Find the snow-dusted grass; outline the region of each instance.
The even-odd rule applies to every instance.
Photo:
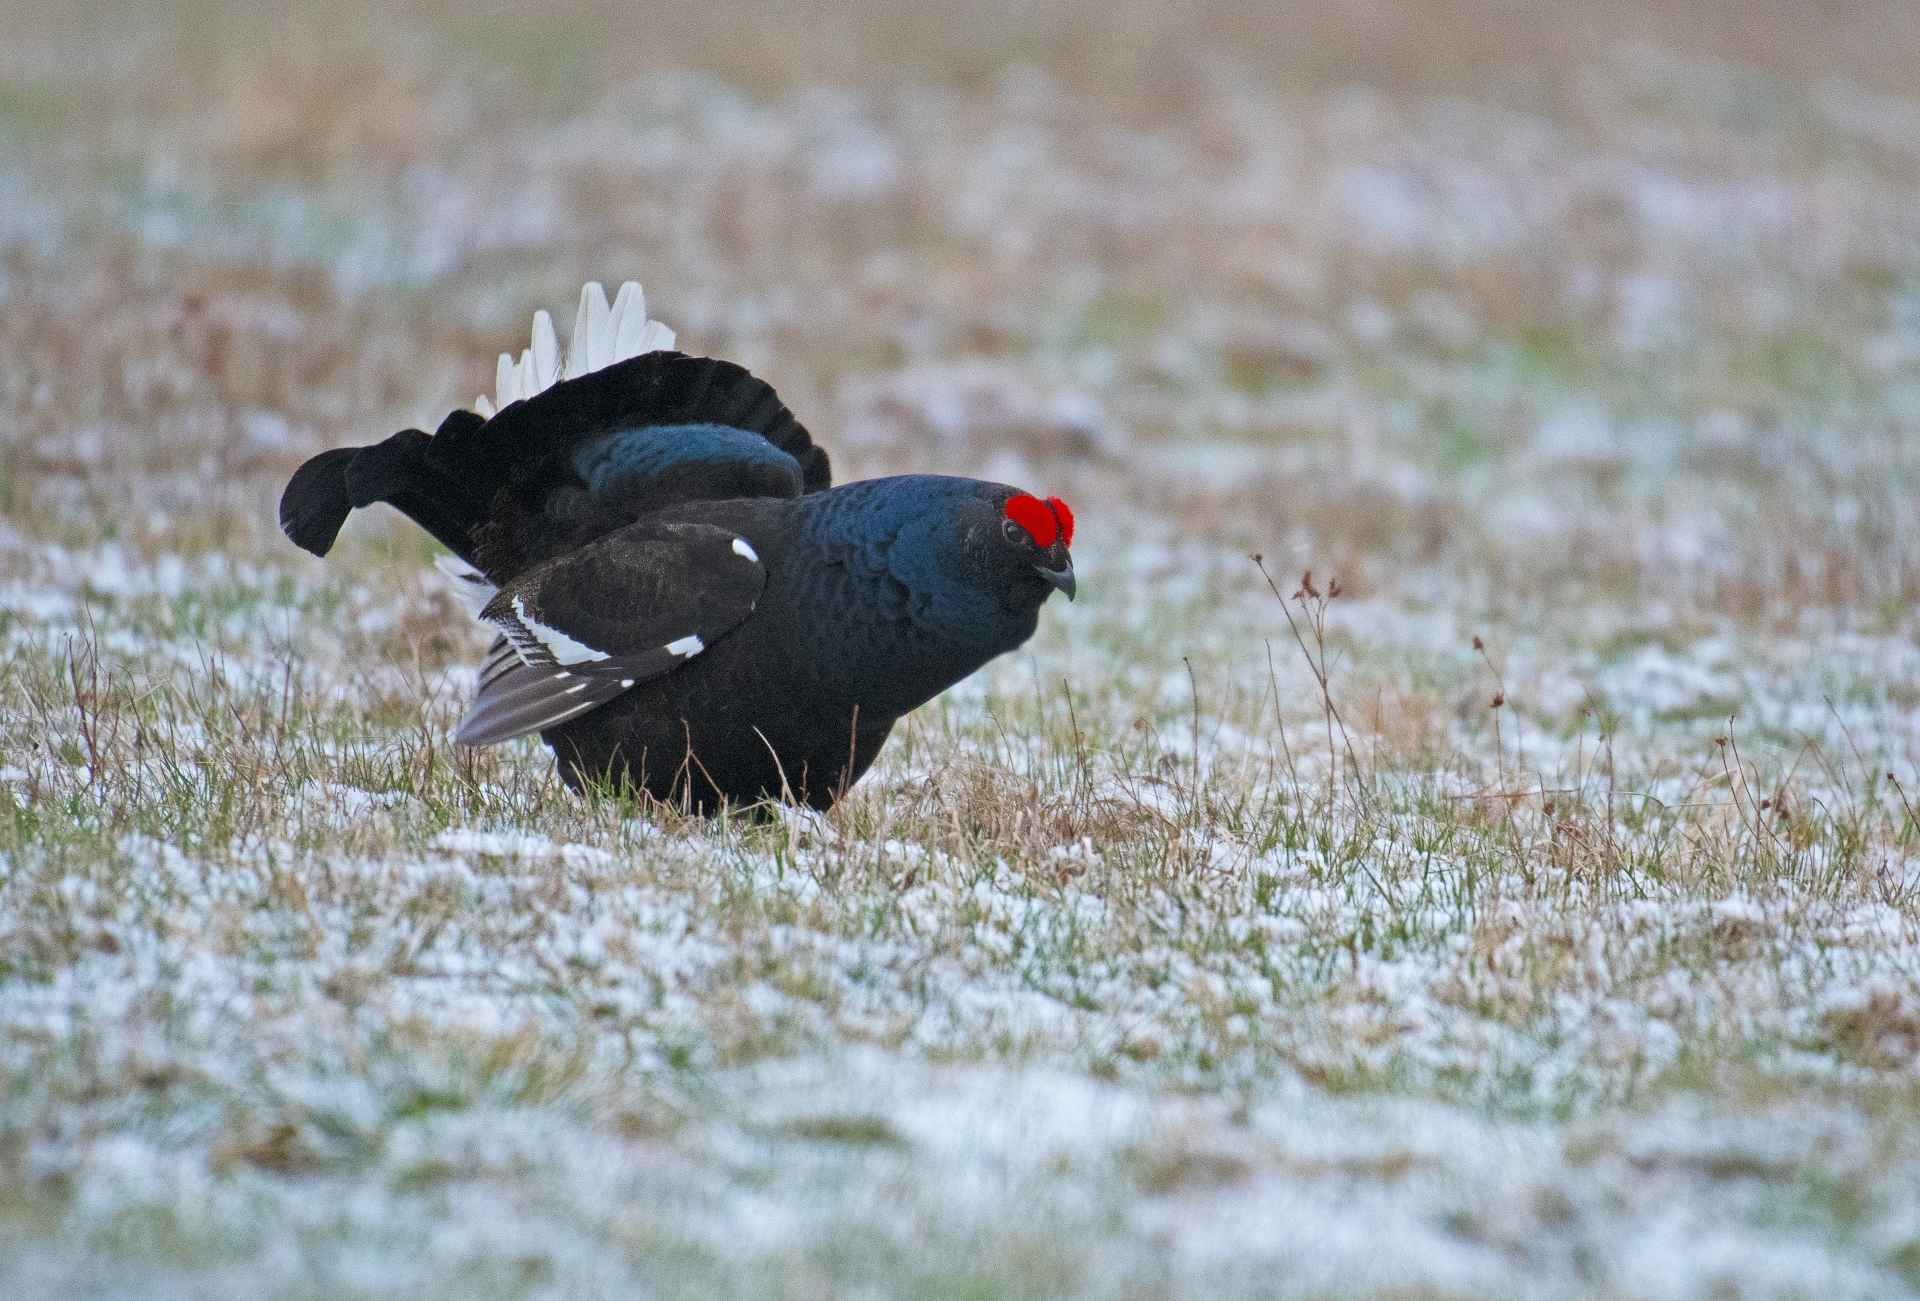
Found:
[[[24,1296],[1896,1296],[1920,1289],[1919,557],[1920,334],[1914,105],[1839,83],[1633,49],[1542,48],[1547,69],[1448,98],[1411,86],[1286,84],[1252,58],[1200,60],[1124,112],[1093,73],[1002,66],[874,87],[761,91],[623,66],[643,36],[583,9],[549,25],[360,10],[346,23],[30,27],[41,94],[0,103],[0,1293]],[[564,792],[537,743],[472,753],[449,744],[482,647],[412,527],[357,519],[325,564],[296,553],[272,528],[273,497],[304,454],[437,419],[486,383],[534,308],[568,309],[583,280],[633,277],[685,346],[743,359],[773,379],[848,477],[903,469],[986,473],[1074,503],[1082,600],[1048,604],[1037,639],[904,722],[874,771],[833,813],[711,820]],[[698,65],[707,37],[667,27],[666,53]]]
[[[560,788],[531,743],[474,755],[447,740],[471,670],[412,664],[405,648],[426,634],[473,646],[436,574],[417,569],[375,602],[322,567],[131,564],[113,547],[28,565],[40,611],[11,604],[3,890],[11,1241],[33,1280],[149,1267],[334,1295],[608,1288],[674,1294],[976,1287],[995,1295],[1146,1288],[1301,1296],[1417,1285],[1462,1293],[1685,1294],[1731,1282],[1884,1296],[1912,1256],[1912,1073],[1919,1043],[1906,757],[1855,756],[1841,714],[1789,752],[1680,723],[1557,726],[1515,707],[1496,748],[1489,728],[1443,720],[1421,746],[1392,751],[1394,707],[1341,691],[1341,676],[1403,655],[1399,623],[1328,619],[1347,651],[1331,675],[1352,759],[1330,768],[1324,714],[1272,596],[1234,577],[1233,557],[1178,549],[1174,572],[1226,597],[1182,605],[1140,568],[1142,546],[1096,524],[1083,541],[1088,598],[1057,611],[1031,649],[929,707],[905,726],[878,770],[827,817],[697,822]],[[1735,652],[1757,702],[1885,684],[1872,641],[1810,686]],[[1467,654],[1429,688],[1484,699],[1488,669]],[[1652,694],[1644,647],[1591,700]],[[1658,661],[1671,676],[1706,672],[1691,656]]]

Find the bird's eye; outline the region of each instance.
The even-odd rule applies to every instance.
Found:
[[[1017,546],[1032,547],[1036,545],[1031,535],[1022,525],[1011,519],[1004,519],[1002,523],[1003,534],[1009,542]]]

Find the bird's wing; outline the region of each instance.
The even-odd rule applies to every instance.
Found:
[[[746,618],[755,606],[765,582],[765,569],[750,543],[729,530],[696,523],[641,523],[624,528],[572,553],[536,567],[503,586],[480,616],[501,631],[508,650],[497,644],[482,667],[480,689],[454,740],[467,745],[493,744],[555,726],[613,699],[635,685],[680,667]]]

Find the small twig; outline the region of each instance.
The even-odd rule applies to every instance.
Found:
[[[857,702],[853,708],[850,729],[848,762],[842,773],[835,796],[836,802],[845,798],[853,780],[853,772],[858,746],[858,724],[859,706]]]
[[[1496,736],[1496,766],[1504,786],[1504,745],[1501,726],[1500,712],[1506,703],[1506,692],[1503,674],[1492,662],[1481,636],[1475,635],[1472,639],[1472,647],[1480,654],[1496,681],[1496,692],[1490,703]]]
[[[1870,784],[1872,770],[1867,764],[1842,717],[1835,706],[1831,696],[1823,696],[1823,700],[1842,732],[1843,737],[1854,755],[1863,775]]]
[[[1764,819],[1758,830],[1749,827],[1749,816],[1740,799],[1741,789],[1746,788],[1748,795],[1747,804],[1754,804],[1743,768],[1736,781],[1733,761],[1737,758],[1737,751],[1731,749],[1730,735],[1719,735],[1713,739],[1722,760],[1723,772],[1734,807],[1742,828],[1757,844],[1764,829]],[[1733,720],[1730,716],[1729,721],[1729,734]],[[1758,811],[1755,807],[1754,816],[1758,819]]]
[[[1069,715],[1070,727],[1074,741],[1077,783],[1081,786],[1083,794],[1091,792],[1091,776],[1089,770],[1089,763],[1083,738],[1077,722],[1077,716],[1072,696],[1071,683],[1063,678],[1063,692]]]
[[[1893,772],[1888,770],[1886,777],[1888,782],[1899,796],[1908,819],[1909,828],[1920,828],[1920,819],[1917,819],[1913,808],[1904,789]]]
[[[1192,799],[1197,802],[1201,785],[1200,762],[1200,705],[1198,697],[1197,679],[1189,657],[1183,656],[1182,661],[1189,675],[1192,704],[1191,735],[1193,779],[1193,790]]]
[[[1293,785],[1297,796],[1299,784],[1299,777],[1285,729],[1284,716],[1273,658],[1270,639],[1265,644],[1269,670],[1270,684],[1273,695],[1276,712],[1276,724],[1279,731],[1283,753],[1287,761]]]
[[[1303,574],[1301,587],[1295,594],[1315,634],[1315,643],[1321,653],[1316,660],[1276,583],[1264,566],[1263,556],[1256,553],[1249,557],[1259,570],[1279,603],[1305,659],[1320,689],[1327,726],[1329,756],[1328,793],[1329,807],[1334,801],[1339,755],[1334,743],[1334,728],[1337,723],[1355,779],[1360,780],[1361,768],[1352,748],[1350,734],[1331,696],[1324,622],[1327,603],[1341,592],[1337,579],[1330,581],[1327,593],[1323,595],[1313,586],[1310,569]],[[1314,613],[1308,613],[1307,601],[1310,597],[1316,604]]]

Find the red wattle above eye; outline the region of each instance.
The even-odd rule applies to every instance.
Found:
[[[1040,547],[1051,547],[1058,532],[1058,525],[1053,512],[1039,500],[1031,496],[1021,495],[1009,499],[1004,508],[1006,517],[1025,529]]]
[[[1064,501],[1057,497],[1049,497],[1047,501],[1058,519],[1062,541],[1070,548],[1074,533],[1074,522],[1072,512]]]

